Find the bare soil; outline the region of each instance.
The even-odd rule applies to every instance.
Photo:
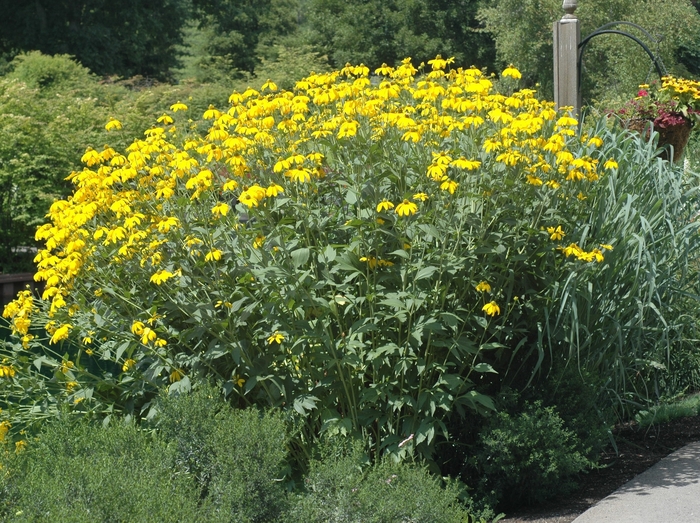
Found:
[[[617,427],[613,432],[618,452],[611,446],[604,451],[599,462],[600,468],[581,475],[578,480],[578,489],[568,497],[551,501],[545,505],[508,512],[502,523],[570,523],[589,508],[650,467],[669,454],[690,443],[700,440],[700,416],[677,419],[663,424],[643,429],[632,423]]]

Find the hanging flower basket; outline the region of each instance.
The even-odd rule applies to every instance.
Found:
[[[658,144],[662,149],[661,158],[678,162],[682,157],[695,123],[700,121],[700,82],[665,75],[659,83],[641,85],[636,97],[617,109],[610,110],[609,114],[618,117],[626,128],[638,132],[648,140],[652,127],[659,135]],[[673,158],[669,158],[672,150]]]
[[[652,127],[658,134],[658,146],[663,149],[659,156],[664,159],[676,162],[682,158],[686,146],[689,140],[691,132],[694,126],[693,122],[680,116],[680,121],[676,123],[669,123],[664,126],[658,123],[655,125],[653,120],[647,119],[636,119],[632,120],[627,123],[627,128],[638,132],[648,140]],[[669,157],[673,153],[673,158]]]

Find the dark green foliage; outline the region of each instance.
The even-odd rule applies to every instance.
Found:
[[[331,443],[322,452],[321,459],[312,461],[309,473],[304,482],[306,494],[299,496],[296,503],[290,511],[286,521],[313,523],[391,523],[403,521],[418,523],[460,523],[468,520],[468,514],[458,503],[459,490],[453,484],[443,489],[436,478],[432,477],[427,470],[413,464],[384,461],[366,469],[367,459],[359,444],[347,449]]]
[[[192,0],[200,27],[206,37],[203,52],[198,64],[203,70],[210,70],[209,76],[221,80],[233,77],[242,77],[244,73],[253,73],[260,62],[259,46],[266,47],[273,45],[280,38],[293,32],[297,25],[298,0]]]
[[[505,412],[498,413],[480,434],[479,449],[474,458],[482,479],[477,489],[484,499],[488,499],[503,507],[516,506],[522,503],[536,503],[568,492],[575,486],[571,477],[593,465],[580,451],[581,443],[573,432],[564,427],[564,422],[554,407],[543,407],[540,401],[527,405],[521,413],[512,415]]]
[[[279,415],[231,409],[212,387],[205,386],[188,395],[163,397],[158,403],[157,430],[149,433],[130,424],[115,420],[107,427],[65,417],[46,424],[38,436],[29,441],[26,449],[16,454],[8,445],[0,446],[0,520],[11,522],[131,522],[172,521],[193,522],[304,523],[323,522],[392,523],[404,520],[419,523],[463,523],[469,517],[458,501],[459,489],[453,484],[444,489],[425,469],[412,464],[384,462],[369,468],[361,447],[339,442],[321,447],[321,457],[311,462],[311,471],[303,483],[306,491],[290,496],[283,487],[287,435],[285,425]]]
[[[480,31],[479,24],[475,17],[480,2],[476,0],[461,0],[457,1],[435,0],[388,1],[378,0],[314,0],[310,3],[308,32],[312,42],[328,55],[334,67],[342,67],[346,62],[357,63],[363,62],[374,68],[383,63],[393,65],[408,55],[417,63],[431,59],[438,54],[455,57],[458,65],[483,67],[492,65],[495,55],[495,48],[490,36]]]
[[[197,490],[187,476],[177,472],[173,466],[175,453],[161,442],[141,432],[133,425],[120,422],[104,428],[81,421],[61,419],[46,425],[42,433],[17,455],[8,451],[3,462],[3,472],[0,481],[0,520],[10,522],[97,522],[198,521]]]
[[[231,409],[223,400],[216,388],[204,387],[188,395],[164,397],[159,404],[158,426],[163,439],[175,447],[177,468],[193,476],[212,511],[210,520],[256,522],[277,521],[281,512],[286,508],[287,497],[282,483],[285,467],[287,437],[285,424],[279,414],[262,414],[253,409],[244,411]]]
[[[565,362],[566,358],[561,356],[553,362],[552,366],[540,375],[533,386],[527,388],[519,394],[513,392],[510,398],[511,403],[504,406],[503,410],[518,412],[525,410],[528,402],[540,401],[543,407],[553,407],[564,422],[564,427],[574,433],[579,444],[576,450],[593,462],[597,460],[601,452],[611,441],[610,430],[614,421],[610,399],[605,396],[605,385],[602,378],[587,370],[579,367],[572,361]],[[508,391],[504,391],[503,397],[508,397]]]
[[[168,77],[168,70],[178,64],[175,44],[182,43],[181,29],[190,13],[189,0],[150,0],[146,2],[131,0],[74,0],[18,2],[11,0],[0,0],[0,7],[4,15],[0,24],[0,54],[12,56],[21,51],[38,50],[46,54],[70,54],[96,74],[129,77],[137,74],[162,78]]]

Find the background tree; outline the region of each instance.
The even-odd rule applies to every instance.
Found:
[[[176,44],[182,43],[182,28],[190,13],[190,0],[150,0],[146,2],[135,0],[40,0],[20,2],[13,0],[0,0],[3,16],[0,22],[0,53],[8,59],[23,51],[38,50],[46,54],[69,54],[75,56],[80,63],[98,75],[116,75],[124,77],[140,75],[164,79],[168,77],[168,71],[177,64]]]
[[[328,56],[333,66],[343,66],[346,62],[357,63],[363,62],[375,68],[383,63],[393,64],[410,55],[416,63],[433,58],[438,54],[455,57],[459,65],[490,66],[495,58],[495,49],[491,37],[480,28],[476,15],[481,0],[308,0],[308,37],[311,43]]]
[[[207,79],[223,80],[253,74],[256,67],[260,64],[262,51],[268,50],[281,38],[294,32],[297,27],[299,0],[193,0],[197,25],[196,30],[191,34],[198,49],[195,58],[195,65],[208,73]]]
[[[528,85],[540,84],[544,95],[551,96],[553,79],[552,23],[563,15],[560,0],[494,0],[480,9],[477,15],[494,37],[498,60],[503,64],[512,62],[522,70]],[[581,34],[585,36],[607,22],[623,20],[641,25],[659,41],[650,43],[652,50],[660,55],[669,72],[684,75],[689,73],[678,57],[679,50],[685,48],[692,49],[698,39],[700,16],[689,0],[613,0],[586,0],[580,2],[576,13],[581,21]],[[591,97],[610,96],[610,93],[627,93],[653,76],[653,64],[640,46],[621,36],[607,35],[594,38],[586,49],[584,57],[584,95]],[[632,28],[624,27],[628,31],[648,42],[646,37]]]

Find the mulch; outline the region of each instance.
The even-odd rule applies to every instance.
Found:
[[[677,419],[657,426],[641,429],[634,422],[617,427],[614,431],[617,453],[612,446],[604,451],[599,462],[601,468],[581,475],[578,480],[578,487],[574,493],[565,498],[551,501],[545,505],[525,508],[509,512],[502,523],[570,523],[589,508],[650,467],[666,456],[688,444],[700,440],[700,416]]]

